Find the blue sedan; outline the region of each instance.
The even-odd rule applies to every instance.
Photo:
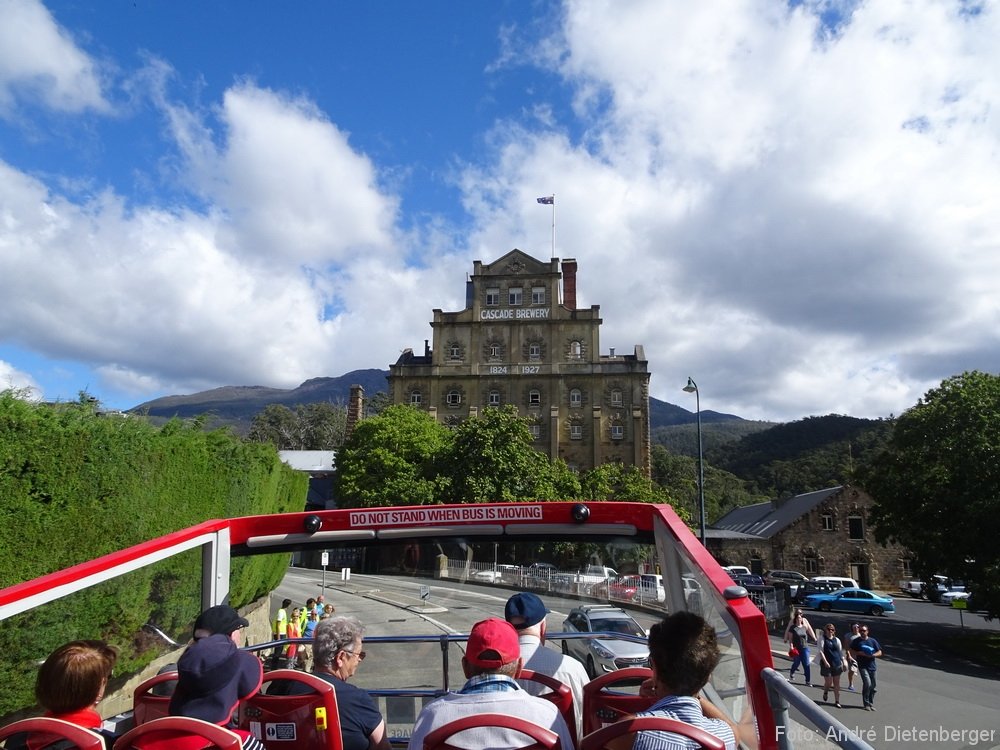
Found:
[[[831,611],[840,611],[867,614],[876,616],[895,611],[893,599],[867,590],[855,588],[845,588],[827,593],[809,594],[803,601],[804,606],[826,612]]]

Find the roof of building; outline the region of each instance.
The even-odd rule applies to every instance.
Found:
[[[842,485],[822,490],[802,494],[782,500],[776,500],[735,508],[714,524],[713,528],[717,530],[741,533],[767,539],[782,531],[815,508],[826,499],[842,491]]]

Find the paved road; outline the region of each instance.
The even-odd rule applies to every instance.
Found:
[[[957,658],[942,647],[943,636],[960,632],[957,612],[922,601],[897,599],[898,611],[893,616],[856,618],[866,621],[887,655],[880,663],[876,714],[861,710],[860,692],[842,694],[843,710],[832,709],[840,720],[877,748],[1000,748],[1000,672]],[[328,578],[327,600],[335,604],[338,614],[355,614],[366,623],[368,636],[467,632],[473,623],[488,616],[502,616],[503,604],[511,592],[500,586],[454,587],[427,580],[356,575],[348,585]],[[366,646],[369,656],[354,681],[362,687],[436,687],[442,684],[440,644],[436,643]],[[273,608],[285,595],[298,603],[319,592],[319,572],[292,568],[272,598]],[[389,730],[405,733],[420,706],[411,699],[397,700],[388,711],[399,723]],[[550,632],[560,630],[565,615],[577,602],[548,596]],[[842,634],[854,618],[848,615],[808,612],[814,628],[831,621]],[[459,662],[461,651],[452,645],[448,673],[449,685],[453,688],[463,683]],[[771,639],[775,668],[785,672],[789,664],[780,635]],[[965,614],[966,630],[999,630],[1000,624]],[[822,689],[800,685],[802,692],[821,703]],[[651,615],[636,612],[636,617],[645,628],[656,619]],[[826,746],[812,738],[802,738],[796,746]],[[431,596],[424,602],[419,597],[422,586],[428,586]],[[813,681],[822,684],[816,667]],[[937,733],[920,736],[919,731]]]

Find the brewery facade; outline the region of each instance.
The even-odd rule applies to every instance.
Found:
[[[642,346],[636,345],[631,354],[600,353],[600,307],[576,308],[577,262],[573,259],[539,261],[516,248],[492,263],[474,262],[473,272],[466,284],[466,307],[457,313],[433,309],[432,340],[425,342],[422,356],[407,348],[389,371],[389,393],[394,404],[409,404],[426,410],[440,422],[453,426],[487,408],[514,404],[522,416],[529,417],[535,448],[581,472],[611,461],[637,466],[649,475],[649,440],[648,369]]]

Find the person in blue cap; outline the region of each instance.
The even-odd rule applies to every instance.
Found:
[[[568,686],[573,696],[577,737],[582,737],[583,687],[590,679],[583,665],[577,660],[545,646],[546,618],[548,611],[540,598],[532,592],[522,592],[510,597],[505,606],[505,618],[518,633],[523,668],[550,676]],[[539,683],[525,680],[518,683],[529,693],[535,695],[547,692],[546,688]]]

